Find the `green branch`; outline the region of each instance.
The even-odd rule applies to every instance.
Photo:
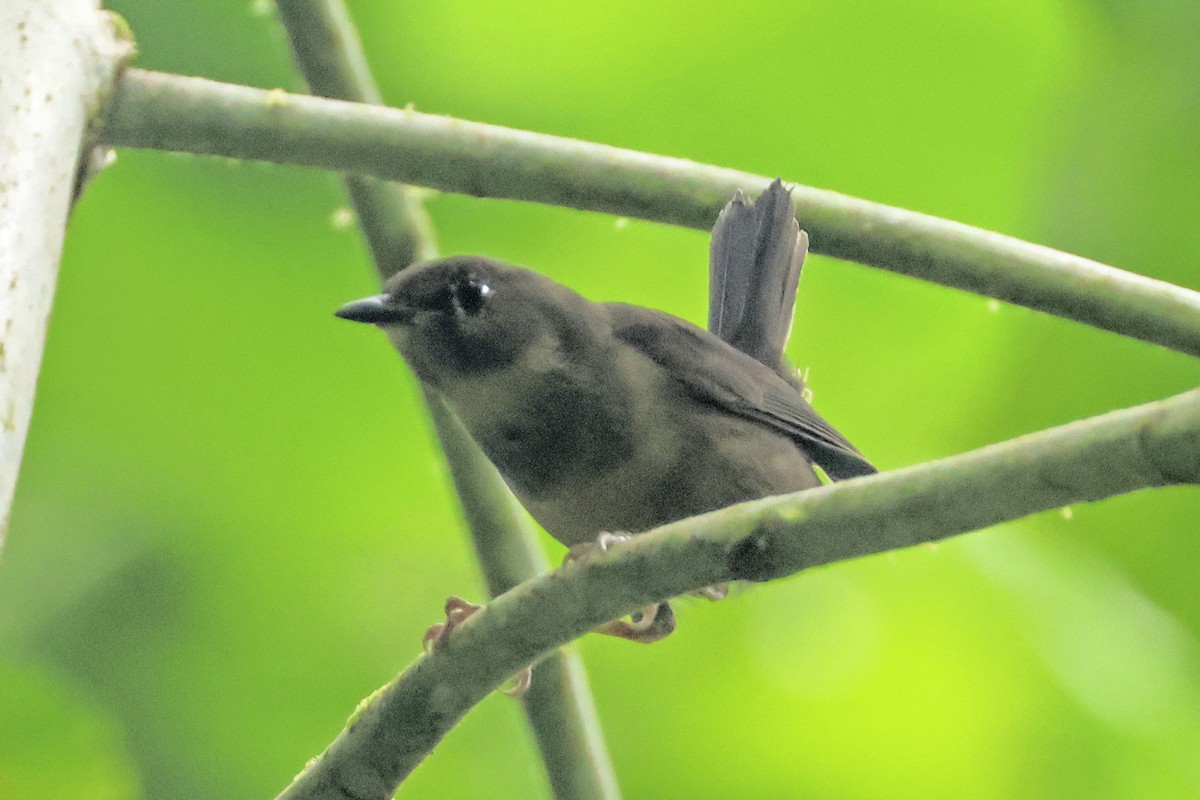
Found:
[[[582,662],[576,653],[557,653],[538,665],[533,685],[522,700],[556,797],[583,800],[612,800],[619,797],[615,773],[607,753]],[[426,392],[426,398],[467,521],[467,525],[491,596],[504,592],[548,567],[531,525],[497,473],[439,397]],[[314,93],[365,103],[381,103],[381,95],[372,78],[355,29],[341,0],[280,0],[277,5],[300,69]],[[433,257],[437,250],[428,216],[412,189],[370,177],[347,175],[346,184],[382,280],[414,261]]]
[[[456,630],[442,650],[422,658],[370,700],[323,755],[311,764],[282,797],[330,800],[387,798],[452,726],[512,673],[602,623],[657,601],[722,581],[775,579],[815,566],[940,539],[1051,508],[1155,486],[1200,481],[1200,389],[1170,399],[1085,420],[935,462],[780,497],[751,502],[664,526],[587,560],[535,578],[502,595]]]
[[[319,99],[172,75],[130,69],[108,111],[103,140],[112,145],[198,153],[303,165],[382,178],[464,194],[539,202],[641,218],[709,230],[722,206],[738,187],[756,195],[768,186],[768,178],[677,159],[405,110]],[[802,226],[809,232],[813,251],[997,298],[1200,356],[1200,294],[1069,254],[950,221],[805,186],[790,184]]]

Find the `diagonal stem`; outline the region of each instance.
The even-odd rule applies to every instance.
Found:
[[[586,800],[615,800],[619,793],[581,660],[575,652],[552,653],[537,666],[532,687],[523,701],[556,797]],[[496,472],[438,397],[425,393],[490,593],[495,596],[549,568],[531,526]],[[356,31],[341,0],[279,0],[278,7],[300,68],[314,93],[365,103],[381,103],[381,95],[372,78]],[[369,177],[347,175],[346,186],[383,280],[413,262],[435,256],[436,249],[428,216],[411,188]]]

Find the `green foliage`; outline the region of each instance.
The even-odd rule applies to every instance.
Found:
[[[334,320],[331,310],[375,285],[357,229],[333,223],[345,201],[335,175],[131,151],[92,185],[72,219],[35,416],[0,578],[0,742],[0,797],[269,797],[333,737],[359,700],[409,662],[447,594],[484,595],[415,385],[381,336]],[[1188,4],[1014,0],[761,3],[400,4],[362,0],[351,7],[389,103],[773,174],[994,229],[1193,286],[1200,155],[1188,134],[1200,121],[1194,41],[1200,17]],[[1200,596],[1195,590],[1197,494],[1171,488],[1051,514],[942,545],[827,567],[714,604],[683,603],[677,635],[648,649],[592,637],[581,643],[622,784],[628,797],[1186,798],[1200,796]],[[791,360],[809,368],[817,406],[884,469],[921,461],[1195,386],[1200,370],[1182,355],[907,278],[811,257],[802,282]],[[593,298],[638,302],[704,321],[707,238],[695,232],[508,202],[439,195],[428,200],[445,253],[482,252],[539,269]],[[140,66],[299,91],[281,31],[248,2],[112,2],[137,34]],[[544,779],[517,705],[498,695],[471,714],[408,783],[407,798],[545,796]]]

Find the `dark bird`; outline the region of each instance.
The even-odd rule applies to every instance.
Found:
[[[336,312],[339,317],[380,326],[422,383],[443,398],[534,518],[556,539],[571,548],[589,545],[605,532],[639,533],[663,524],[744,501],[819,486],[814,463],[836,480],[875,472],[869,461],[811,407],[783,367],[779,372],[704,329],[660,311],[627,304],[593,302],[539,273],[481,256],[460,256],[423,263],[403,270],[387,283],[384,293],[347,304]],[[732,263],[735,277],[715,280],[729,288],[718,301],[729,309],[716,320],[716,327],[778,362],[790,326],[791,310],[806,238],[797,230],[779,243],[779,224],[760,235],[755,215],[733,210],[714,235],[714,260]],[[767,333],[754,334],[761,322],[746,317],[764,303],[760,280],[743,277],[754,266],[767,269]],[[748,242],[727,248],[730,253],[751,253],[745,265],[717,250],[740,237]],[[670,629],[672,621],[643,615],[641,626]],[[646,640],[633,631],[608,631]]]

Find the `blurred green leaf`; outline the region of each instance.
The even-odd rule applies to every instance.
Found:
[[[0,796],[8,800],[34,800],[51,797],[74,797],[92,800],[125,800],[139,796],[138,774],[134,763],[124,745],[118,726],[83,694],[37,666],[0,660],[0,738],[5,744],[0,750]]]

